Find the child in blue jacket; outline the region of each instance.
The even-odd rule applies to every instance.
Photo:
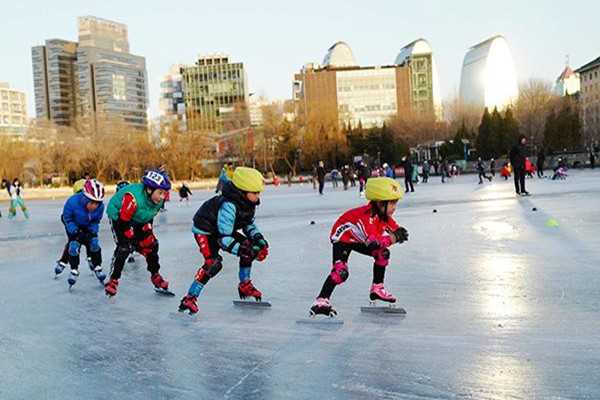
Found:
[[[102,184],[93,178],[85,182],[81,191],[73,195],[66,201],[61,218],[66,230],[68,241],[62,256],[55,266],[55,272],[56,276],[60,275],[66,266],[70,265],[71,271],[68,281],[70,287],[75,284],[79,275],[79,257],[81,245],[85,246],[89,261],[89,266],[95,274],[99,281],[103,283],[106,277],[101,268],[102,261],[101,252],[98,236],[99,226],[104,210],[104,188]]]

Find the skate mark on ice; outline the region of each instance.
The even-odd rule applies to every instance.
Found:
[[[224,397],[226,399],[230,398],[231,393],[244,383],[245,380],[249,377],[257,370],[262,367],[267,365],[272,362],[275,356],[280,353],[284,346],[282,346],[275,351],[268,359],[258,363],[246,374],[235,384],[232,386],[225,392]]]

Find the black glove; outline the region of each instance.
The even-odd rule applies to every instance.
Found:
[[[241,243],[238,251],[238,255],[240,259],[241,264],[245,265],[249,265],[255,258],[258,252],[257,248],[253,244],[250,240],[246,240]]]
[[[396,243],[401,243],[408,240],[409,236],[408,231],[403,227],[399,227],[399,228],[392,232],[392,233],[395,238]]]

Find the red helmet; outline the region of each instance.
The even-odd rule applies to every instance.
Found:
[[[105,192],[103,184],[95,179],[88,179],[84,184],[82,191],[83,195],[92,201],[101,202],[103,201]]]

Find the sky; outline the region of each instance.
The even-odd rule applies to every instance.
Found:
[[[274,99],[290,98],[293,75],[307,62],[321,62],[328,48],[340,39],[348,43],[360,65],[388,65],[393,63],[400,49],[417,38],[426,38],[432,46],[438,69],[443,99],[458,95],[462,60],[469,47],[496,34],[504,35],[511,48],[519,80],[523,82],[533,77],[554,80],[564,67],[567,54],[572,67],[576,68],[600,56],[600,25],[596,22],[600,11],[600,1],[584,0],[573,3],[535,0],[470,1],[336,0],[305,1],[267,0],[192,1],[136,0],[73,1],[69,0],[22,0],[1,2],[0,12],[0,80],[27,93],[29,117],[34,117],[33,77],[31,62],[31,48],[53,37],[77,41],[77,16],[91,15],[128,24],[131,53],[146,57],[149,82],[150,117],[158,116],[159,81],[174,63],[193,64],[199,54],[222,52],[229,54],[232,61],[244,63],[248,75],[250,91]]]

